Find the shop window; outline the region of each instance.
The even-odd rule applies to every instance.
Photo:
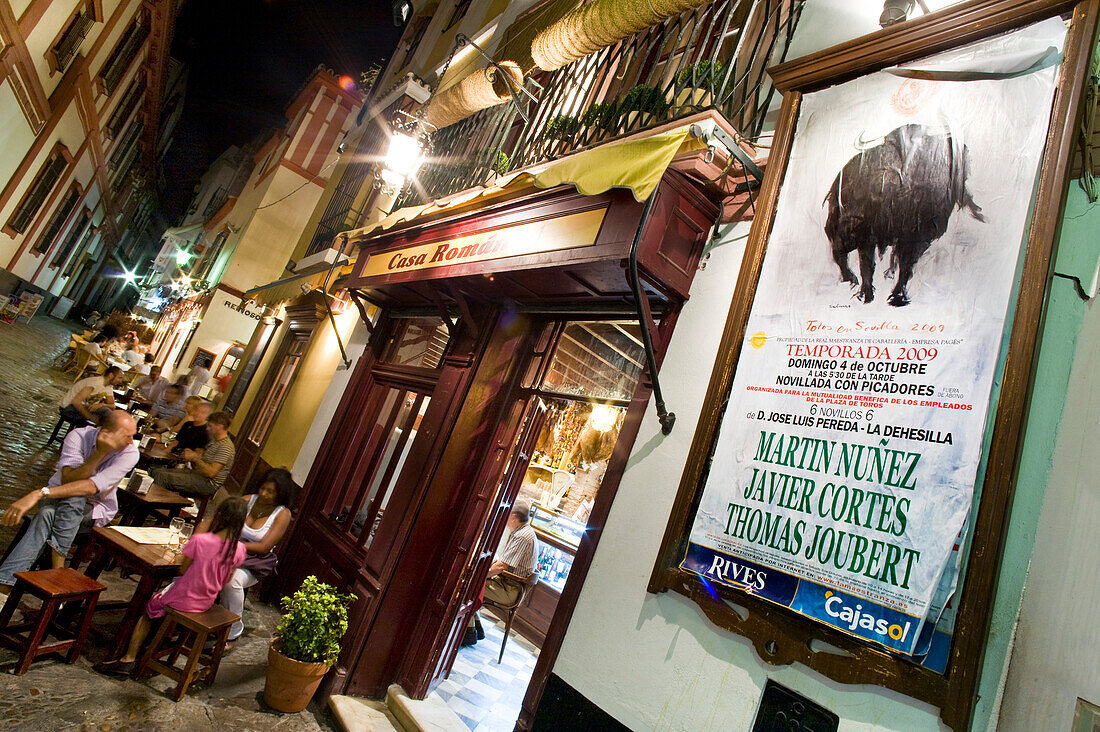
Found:
[[[386,391],[372,425],[366,456],[368,463],[363,480],[354,485],[341,502],[341,508],[335,519],[364,547],[369,547],[399,478],[431,398],[425,394],[392,386]]]
[[[415,318],[404,320],[399,326],[381,360],[385,363],[402,366],[433,369],[438,367],[445,353],[449,337],[449,330],[441,318]]]
[[[292,383],[293,378],[308,345],[308,341],[300,340],[295,340],[290,346],[285,355],[260,413],[256,419],[248,436],[250,442],[259,445],[263,444],[273,423],[278,410]]]
[[[39,239],[31,250],[36,253],[43,253],[49,251],[62,231],[66,222],[76,207],[82,194],[79,186],[74,185],[58,207]]]
[[[549,392],[600,399],[629,399],[634,392],[644,361],[639,325],[629,322],[570,322],[566,327],[556,349],[549,369],[542,382],[542,389]]]
[[[57,183],[68,165],[69,158],[67,150],[59,144],[55,148],[35,179],[8,222],[7,228],[18,234],[25,233]]]

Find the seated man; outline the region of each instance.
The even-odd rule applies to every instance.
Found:
[[[13,502],[0,518],[4,526],[16,526],[27,511],[38,504],[38,511],[23,537],[0,567],[0,593],[6,593],[15,582],[14,573],[31,570],[46,545],[52,550],[52,567],[60,568],[78,531],[83,528],[107,525],[117,511],[115,488],[137,463],[139,453],[133,442],[136,426],[131,416],[123,410],[112,410],[105,416],[100,426],[74,429],[66,436],[56,470],[45,487],[30,492]]]
[[[113,388],[125,380],[120,367],[110,367],[102,375],[92,376],[76,381],[59,403],[58,408],[61,415],[68,420],[79,424],[95,422],[101,415],[115,407]]]
[[[535,571],[539,548],[535,532],[528,522],[529,507],[521,502],[516,502],[513,506],[506,525],[510,534],[503,550],[490,567],[484,587],[483,597],[501,605],[512,605],[522,596],[523,583],[503,574],[505,572],[524,579]],[[471,645],[485,635],[480,630],[480,619],[475,609],[462,642],[463,647]]]
[[[134,398],[147,404],[153,404],[160,398],[169,384],[168,380],[161,375],[162,369],[161,365],[151,365],[148,374],[140,377],[133,382]]]
[[[154,357],[152,353],[144,353],[142,357],[142,362],[130,370],[142,375],[148,375],[150,372],[153,365]]]
[[[157,431],[165,431],[178,422],[186,415],[186,408],[185,397],[177,386],[173,384],[166,387],[161,396],[154,404],[150,412],[150,418],[153,422]]]
[[[177,437],[167,445],[168,450],[179,455],[185,450],[204,450],[210,440],[207,428],[207,423],[212,411],[211,403],[196,397],[188,397],[187,402],[195,401],[194,405],[189,407],[188,412],[189,416],[185,419],[176,431]]]
[[[218,493],[222,497],[228,494],[222,487],[233,463],[236,448],[227,433],[232,418],[225,412],[215,412],[208,417],[206,427],[210,440],[204,450],[182,450],[182,457],[192,463],[193,468],[175,469],[150,469],[154,484],[187,496],[210,497]],[[215,506],[221,499],[215,496]]]
[[[143,363],[144,359],[144,355],[138,350],[139,346],[136,342],[132,340],[125,343],[122,355],[122,360],[131,368],[136,367]]]

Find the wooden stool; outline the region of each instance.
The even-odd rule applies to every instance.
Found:
[[[22,654],[13,672],[17,675],[25,674],[31,663],[40,655],[68,650],[67,663],[72,664],[77,660],[89,629],[99,594],[105,589],[103,585],[72,569],[63,568],[15,573],[16,583],[0,613],[0,644]],[[62,603],[76,603],[85,602],[83,615],[79,618],[75,634],[70,634],[57,627],[54,616]],[[25,592],[42,600],[41,610],[36,620],[8,626]],[[42,644],[52,625],[56,637],[62,632],[73,637],[46,645]],[[26,636],[22,635],[23,630],[29,630]]]
[[[225,647],[230,626],[241,618],[237,615],[215,604],[209,610],[199,613],[188,613],[166,608],[166,615],[153,641],[139,659],[135,675],[139,675],[147,669],[151,669],[178,682],[173,695],[175,701],[181,700],[192,682],[200,679],[212,684],[216,676]],[[174,665],[186,645],[187,639],[191,639],[186,662],[182,670]],[[171,638],[177,627],[182,631],[181,639],[162,648],[165,638]],[[216,643],[209,654],[204,653],[204,645],[210,635],[215,635]],[[165,655],[170,656],[166,664],[158,660]]]

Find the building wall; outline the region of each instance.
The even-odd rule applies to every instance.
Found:
[[[102,207],[109,224],[99,233],[113,248],[145,197],[131,194],[129,183],[113,186],[108,161],[125,136],[128,125],[112,138],[106,132],[107,124],[133,79],[142,73],[148,76],[147,89],[130,118],[130,124],[144,112],[147,125],[158,125],[159,110],[150,109],[150,94],[163,82],[157,69],[161,66],[178,0],[100,0],[101,14],[90,27],[72,61],[62,70],[51,69],[52,49],[78,8],[86,4],[77,0],[52,2],[0,0],[0,32],[7,47],[0,71],[0,226],[6,224],[58,142],[64,145],[72,159],[31,224],[22,234],[10,229],[0,235],[0,267],[53,294],[61,294],[69,283],[59,275],[64,266],[52,267],[56,247],[65,240],[77,216],[71,216],[46,253],[30,252],[75,181],[82,194],[76,209]],[[149,12],[151,32],[111,94],[99,86],[96,79],[128,28],[143,9]],[[156,139],[147,133],[139,136],[138,155],[143,157],[134,169],[140,172],[146,160],[148,140]],[[156,56],[149,56],[159,32],[161,40]]]
[[[840,715],[840,730],[942,730],[936,708],[886,689],[838,684],[801,666],[773,667],[761,661],[747,640],[714,627],[693,603],[676,594],[650,595],[645,589],[680,479],[716,353],[719,314],[727,311],[740,260],[744,230],[725,233],[706,270],[697,275],[662,368],[666,402],[678,415],[676,431],[664,438],[652,409],[644,421],[553,673],[632,729],[689,730],[750,729],[765,682],[771,677]],[[1100,678],[1095,659],[1100,648],[1100,622],[1094,609],[1100,597],[1100,582],[1088,568],[1095,563],[1095,525],[1100,515],[1100,495],[1095,488],[1097,412],[1091,381],[1100,332],[1093,305],[1084,301],[1062,266],[1053,281],[1033,398],[972,730],[1070,729],[1076,696],[1098,702]],[[794,43],[800,54],[817,50],[874,27],[881,4],[810,0]],[[1091,250],[1091,266],[1082,267],[1081,279],[1096,281],[1095,228],[1100,221],[1100,207],[1088,204],[1074,187],[1060,246],[1063,251]]]
[[[342,361],[331,322],[326,319],[318,325],[308,350],[300,363],[293,386],[285,398],[276,421],[272,426],[261,456],[270,466],[290,468],[294,465],[307,434],[306,425],[310,425],[316,419],[326,387]],[[359,317],[358,310],[350,304],[344,312],[336,316],[336,323],[346,348]]]
[[[259,320],[235,309],[242,304],[242,298],[222,290],[217,290],[213,295],[209,306],[179,362],[179,367],[173,371],[174,362],[164,364],[166,375],[173,373],[177,376],[187,373],[198,349],[202,348],[215,354],[214,367],[218,364],[224,354],[235,342],[248,344]],[[246,311],[256,314],[261,313],[261,308],[245,306]]]

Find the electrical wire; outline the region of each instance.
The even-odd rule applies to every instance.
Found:
[[[307,185],[315,181],[309,180],[305,180],[299,186],[275,201],[257,207],[256,210],[262,210],[275,205],[285,200],[296,193]],[[320,170],[316,175],[319,176],[335,165],[340,159],[339,153],[334,159]]]

